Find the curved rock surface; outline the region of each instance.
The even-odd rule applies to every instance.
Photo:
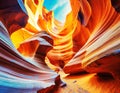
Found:
[[[120,4],[119,0],[70,0],[71,7],[71,11],[66,17],[65,23],[63,24],[54,18],[54,11],[49,11],[43,6],[44,0],[11,0],[13,1],[8,0],[4,1],[5,0],[0,0],[0,74],[0,91],[11,91],[11,93],[15,93],[16,88],[19,91],[16,93],[32,93],[37,92],[39,89],[39,93],[46,93],[53,92],[53,89],[56,88],[54,85],[58,86],[61,82],[63,84],[59,76],[55,71],[60,72],[58,71],[63,71],[67,74],[73,74],[81,72],[86,72],[95,74],[97,73],[99,77],[106,75],[112,75],[115,80],[119,81],[120,79],[120,45]],[[53,67],[55,67],[54,71],[49,68],[47,64],[52,64]]]

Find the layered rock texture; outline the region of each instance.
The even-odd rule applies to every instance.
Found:
[[[8,93],[50,93],[54,92],[53,90],[57,89],[61,86],[66,86],[60,79],[59,72],[63,72],[66,74],[73,74],[86,72],[87,73],[98,75],[98,77],[105,77],[103,76],[111,77],[116,81],[120,82],[120,0],[70,0],[71,8],[71,12],[66,16],[66,20],[64,24],[60,22],[54,18],[54,11],[48,11],[43,5],[44,0],[11,0],[13,1],[8,0],[4,1],[5,0],[0,0],[0,89],[1,93],[6,93],[7,91],[11,91]],[[85,93],[89,92],[93,93],[93,91],[83,87],[88,90],[84,90]],[[115,93],[115,91],[120,92],[120,91],[116,89],[110,93]],[[73,91],[79,93],[81,91]],[[101,93],[97,91],[96,93]],[[70,91],[66,92],[71,93]],[[114,84],[115,86],[118,84]]]

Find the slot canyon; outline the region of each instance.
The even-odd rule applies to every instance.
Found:
[[[120,0],[0,0],[0,93],[120,93]]]

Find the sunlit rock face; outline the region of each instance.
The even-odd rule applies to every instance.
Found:
[[[45,58],[47,53],[51,48],[52,50],[53,41],[50,35],[45,32],[46,31],[41,31],[36,33],[32,33],[24,28],[27,22],[28,17],[27,14],[24,13],[20,7],[17,1],[14,0],[13,2],[8,0],[6,0],[7,4],[2,0],[0,2],[1,6],[0,7],[0,54],[0,93],[7,93],[5,92],[14,93],[37,93],[37,91],[42,89],[50,87],[50,86],[59,85],[60,81],[60,79],[59,75],[48,67],[45,62]],[[15,40],[12,42],[11,38]]]
[[[20,54],[13,45],[9,37],[9,35],[2,23],[0,23],[0,52],[1,50],[0,57],[0,62],[1,60],[0,67],[0,87],[1,85],[0,90],[1,92],[5,93],[5,91],[10,91],[10,93],[16,93],[16,91],[19,93],[25,93],[32,92],[32,93],[36,92],[41,89],[49,87],[53,85],[55,85],[55,81],[58,82],[60,81],[56,81],[56,79],[58,76],[58,74],[54,72],[46,65],[45,60],[46,53],[52,48],[52,40],[50,36],[48,36],[48,34],[42,32],[37,34],[26,41],[27,42],[21,43],[21,44],[18,50],[22,53]],[[49,39],[50,42],[47,42],[46,39]],[[22,54],[23,52],[23,56]]]
[[[58,77],[58,74],[49,68],[46,63],[50,63],[58,69],[62,69],[65,73],[70,74],[81,72],[85,71],[91,73],[109,73],[116,79],[120,80],[120,67],[119,69],[120,63],[120,8],[120,4],[119,0],[70,0],[71,10],[66,17],[65,24],[61,23],[60,20],[56,20],[54,16],[54,11],[49,11],[43,6],[44,0],[24,0],[24,2],[21,0],[15,1],[6,0],[7,4],[2,0],[1,0],[0,7],[0,56],[0,70],[1,74],[0,75],[0,86],[7,88],[12,87],[13,91],[10,93],[14,93],[14,89],[20,89],[20,93],[24,88],[28,91],[33,91],[33,93],[41,89],[49,87],[55,84],[56,77]]]
[[[116,0],[117,4],[117,7],[115,7],[115,3],[110,1],[106,1],[102,0],[100,1],[90,0],[86,0],[82,2],[80,2],[80,12],[78,13],[79,19],[80,24],[81,28],[78,33],[75,37],[76,39],[77,35],[79,35],[77,40],[74,41],[74,37],[72,42],[76,42],[78,48],[79,49],[75,48],[77,52],[76,53],[69,62],[65,65],[64,70],[67,73],[74,73],[82,71],[93,72],[98,72],[103,73],[101,72],[107,73],[111,73],[115,78],[119,78],[119,61],[120,61],[119,57],[120,41],[119,43],[120,25],[120,19],[119,8],[119,4]],[[80,35],[85,33],[85,34],[82,38]],[[113,3],[114,7],[112,5]],[[86,2],[85,4],[83,3]],[[71,69],[72,67],[72,71]],[[83,39],[80,39],[81,38]],[[80,43],[77,43],[78,42]],[[73,48],[74,50],[74,47]]]

